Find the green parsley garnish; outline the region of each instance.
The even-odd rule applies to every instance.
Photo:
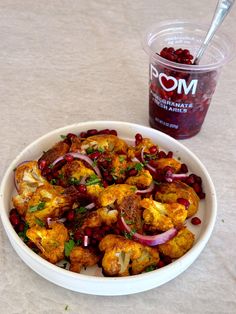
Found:
[[[63,140],[67,138],[67,135],[60,135],[61,139],[63,139]]]
[[[126,232],[124,232],[124,236],[128,239],[132,239],[134,234],[137,232],[135,231],[137,230],[133,229],[129,232],[124,231]]]
[[[133,192],[136,192],[137,188],[138,187],[133,186],[131,188],[130,186],[130,190]]]
[[[43,227],[45,226],[45,223],[43,221],[36,217],[35,219],[35,223],[40,226]]]
[[[85,207],[79,207],[75,209],[75,212],[81,214],[87,212],[87,208]]]
[[[134,221],[130,220],[125,220],[126,224],[130,225],[134,224]]]
[[[70,177],[68,181],[69,181],[69,184],[74,185],[78,185],[80,183],[80,179],[79,181],[78,179],[74,177]]]
[[[141,163],[136,163],[134,168],[136,169],[134,170],[141,171],[143,169],[144,165]]]
[[[46,203],[44,202],[40,202],[39,204],[32,206],[30,206],[29,211],[29,212],[33,212],[44,209]]]
[[[100,147],[97,149],[100,153],[102,153],[106,150],[104,148]]]
[[[119,155],[119,160],[121,163],[126,159],[124,155]]]
[[[86,149],[86,153],[89,154],[93,153],[94,151],[95,150],[91,147],[89,147]]]
[[[64,179],[64,174],[60,173],[58,176],[58,178],[63,179]]]
[[[99,184],[101,183],[101,179],[96,175],[94,174],[92,175],[87,179],[86,184],[87,186],[92,185]]]
[[[157,268],[153,265],[148,266],[145,270],[145,272],[149,272],[154,270]]]
[[[75,245],[75,244],[74,240],[70,239],[67,243],[66,241],[64,245],[65,252],[65,256],[68,257],[69,257],[70,253],[74,247]]]
[[[29,239],[28,238],[26,235],[26,233],[29,228],[29,225],[26,221],[23,232],[19,232],[18,235],[25,243],[27,243]]]
[[[51,163],[52,164],[49,164],[48,168],[51,169],[55,166]]]
[[[50,184],[55,185],[57,184],[57,179],[53,178],[54,179],[50,180]]]

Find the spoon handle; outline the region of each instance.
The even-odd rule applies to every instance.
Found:
[[[200,59],[202,56],[210,41],[219,27],[222,23],[224,19],[227,15],[231,9],[235,1],[236,0],[219,0],[217,5],[215,11],[211,25],[203,42],[195,58],[194,63],[195,64],[199,64]]]

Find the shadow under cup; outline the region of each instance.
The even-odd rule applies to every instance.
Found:
[[[149,120],[150,126],[163,132],[177,139],[182,139],[189,138],[195,135],[200,131],[210,104],[213,95],[215,90],[221,68],[226,63],[232,58],[233,46],[228,37],[220,32],[215,35],[200,61],[200,65],[191,65],[176,63],[162,58],[159,54],[164,47],[170,47],[188,49],[193,56],[196,54],[205,37],[207,28],[187,21],[178,21],[174,20],[161,23],[154,25],[147,33],[144,39],[144,48],[150,57],[149,68]]]

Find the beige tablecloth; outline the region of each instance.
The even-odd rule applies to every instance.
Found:
[[[144,31],[150,24],[169,18],[190,18],[194,20],[209,23],[216,1],[152,0],[122,0],[118,1],[106,0],[0,0],[0,176],[2,177],[10,161],[28,144],[40,136],[56,128],[81,121],[100,120],[119,120],[148,125],[148,59],[141,46],[141,38]],[[0,234],[0,313],[37,313],[112,314],[125,312],[138,314],[149,313],[236,313],[236,252],[235,248],[236,202],[236,144],[235,140],[236,128],[236,97],[235,80],[236,64],[235,60],[223,69],[203,130],[197,136],[182,142],[198,156],[207,168],[216,187],[218,199],[218,214],[214,231],[206,247],[194,264],[178,277],[161,287],[135,295],[116,297],[102,297],[79,294],[57,286],[42,278],[26,266],[12,248],[1,225]],[[236,24],[236,6],[222,27],[234,40]]]

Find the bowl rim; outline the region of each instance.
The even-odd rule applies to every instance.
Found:
[[[5,230],[9,239],[11,239],[19,248],[33,260],[45,267],[50,271],[57,272],[68,277],[86,282],[87,281],[98,283],[124,282],[128,283],[130,281],[139,281],[156,273],[163,274],[168,273],[170,269],[174,266],[182,265],[183,262],[189,258],[193,258],[193,262],[204,248],[210,237],[215,224],[217,211],[217,203],[215,187],[209,174],[205,167],[197,156],[181,143],[168,135],[147,126],[121,121],[99,120],[94,121],[76,123],[55,129],[43,135],[36,139],[28,145],[15,157],[6,170],[1,183],[0,190],[0,205],[3,210],[0,211],[1,219]],[[149,272],[136,275],[121,277],[99,277],[76,273],[64,269],[52,264],[35,253],[22,241],[15,231],[10,222],[8,215],[10,208],[5,208],[5,192],[7,181],[11,175],[13,170],[17,164],[17,163],[23,156],[30,149],[51,136],[60,134],[68,130],[76,128],[81,129],[88,126],[95,126],[98,124],[106,125],[108,124],[112,124],[113,128],[120,127],[132,127],[135,129],[142,129],[147,131],[151,129],[154,134],[161,136],[171,143],[178,143],[177,145],[193,159],[204,173],[207,179],[211,193],[210,197],[212,203],[210,219],[204,231],[200,235],[197,241],[191,249],[181,257],[165,267]],[[37,272],[35,269],[30,266],[33,270]]]

